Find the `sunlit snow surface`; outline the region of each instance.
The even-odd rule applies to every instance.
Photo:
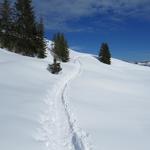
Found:
[[[100,63],[97,59],[92,56],[87,54],[83,54],[71,51],[71,57],[70,62],[66,64],[62,64],[63,70],[59,75],[53,75],[47,71],[47,65],[53,61],[50,53],[45,60],[35,58],[31,58],[12,53],[5,50],[0,49],[0,150],[90,150],[91,148],[94,150],[150,150],[150,76],[150,68],[127,63],[116,59],[112,59],[112,65],[110,66]]]
[[[98,150],[146,150],[150,149],[150,68],[131,64],[121,61],[112,58],[112,65],[110,66],[103,64],[99,63],[95,58],[89,57],[79,57],[80,62],[81,66],[81,71],[79,75],[72,82],[68,91],[68,98],[70,102],[72,111],[75,113],[79,123],[79,126],[85,130],[90,133],[90,137],[93,145],[93,149]]]

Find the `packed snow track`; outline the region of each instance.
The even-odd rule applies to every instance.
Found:
[[[44,135],[47,147],[51,150],[60,150],[58,149],[65,150],[90,150],[90,147],[88,143],[86,138],[87,138],[79,129],[75,124],[76,121],[75,121],[71,112],[69,108],[69,104],[67,102],[67,88],[71,81],[77,76],[78,76],[81,71],[81,66],[80,62],[79,57],[75,57],[72,61],[74,65],[74,69],[71,71],[65,76],[59,80],[56,84],[53,89],[53,92],[48,92],[47,99],[47,100],[52,98],[53,97],[54,98],[54,102],[48,101],[50,102],[49,107],[50,112],[46,115],[52,114],[51,115],[53,114],[53,118],[49,118],[47,121],[48,116],[42,116],[42,118],[46,118],[47,119],[42,121],[43,127],[43,128],[45,135]],[[50,144],[53,143],[53,146]]]

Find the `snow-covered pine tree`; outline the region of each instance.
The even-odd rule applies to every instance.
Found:
[[[38,53],[37,52],[35,38],[36,40],[36,24],[34,12],[32,5],[32,0],[17,0],[15,4],[16,10],[16,34],[18,37],[16,43],[16,48],[15,48],[17,51],[18,52],[28,56],[33,56]]]
[[[110,66],[111,62],[111,56],[108,44],[106,43],[102,43],[102,45],[100,49],[99,56],[99,60],[104,63],[107,64],[109,64]]]

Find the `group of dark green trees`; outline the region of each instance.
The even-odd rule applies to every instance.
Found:
[[[37,22],[32,4],[32,0],[16,0],[16,1],[13,6],[10,4],[9,0],[3,0],[3,1],[0,5],[0,47],[2,48],[6,48],[11,51],[24,55],[33,57],[36,56],[40,58],[44,58],[46,55],[45,56],[46,45],[44,39],[44,26],[42,18],[38,21]],[[62,33],[58,33],[54,35],[53,40],[52,53],[54,57],[54,65],[58,60],[64,62],[68,62],[69,60],[69,51],[67,42],[63,34]],[[99,57],[98,57],[100,61],[106,64],[111,64],[111,55],[109,49],[109,47],[107,43],[102,43],[99,54]]]
[[[63,62],[68,62],[69,60],[69,52],[67,40],[65,38],[63,33],[58,33],[56,34],[55,34],[52,40],[53,41],[52,46],[51,52],[53,56],[53,64],[51,64],[48,66],[48,70],[52,72],[51,73],[55,74],[60,73],[58,72],[62,70],[62,69],[60,65],[60,61]]]
[[[24,55],[33,57],[36,56],[40,58],[44,58],[45,56],[45,52],[46,46],[44,40],[44,29],[43,20],[37,21],[35,15],[34,10],[32,4],[32,0],[16,0],[16,1],[13,6],[10,4],[9,0],[3,0],[3,1],[0,5],[0,47],[2,48],[6,48],[11,51]]]
[[[52,53],[54,57],[54,59],[59,60],[63,62],[68,62],[69,60],[69,52],[67,40],[65,38],[63,33],[59,33],[55,34],[52,41],[53,41],[52,48]]]
[[[108,44],[106,43],[102,43],[99,53],[98,59],[103,63],[110,65],[111,63],[111,55]]]

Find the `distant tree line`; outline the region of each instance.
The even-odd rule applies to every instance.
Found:
[[[11,51],[24,55],[33,57],[36,56],[40,58],[44,58],[45,56],[45,52],[46,46],[44,40],[44,27],[43,20],[37,21],[35,15],[34,10],[32,4],[32,0],[16,0],[16,1],[13,5],[13,7],[10,3],[9,0],[3,0],[3,1],[0,5],[0,47],[2,48],[6,48]]]

